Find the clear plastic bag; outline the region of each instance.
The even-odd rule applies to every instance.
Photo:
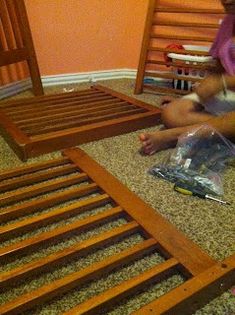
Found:
[[[151,174],[168,180],[174,183],[181,184],[185,187],[199,191],[206,194],[219,195],[223,195],[222,172],[228,163],[235,158],[235,145],[224,137],[218,132],[208,125],[203,125],[203,126],[181,136],[178,141],[176,148],[171,153],[160,165],[155,165],[149,170]]]

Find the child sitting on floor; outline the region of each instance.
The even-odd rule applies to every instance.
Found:
[[[198,127],[203,124],[209,124],[226,137],[235,140],[235,0],[221,0],[227,14],[222,23],[214,43],[211,48],[210,52],[213,57],[217,58],[223,70],[219,73],[212,74],[200,82],[200,85],[195,88],[195,92],[178,99],[166,98],[162,100],[169,103],[163,107],[162,114],[162,120],[164,124],[168,129],[151,133],[142,133],[139,137],[142,144],[142,152],[148,156],[156,152],[176,145],[179,136],[195,127]]]

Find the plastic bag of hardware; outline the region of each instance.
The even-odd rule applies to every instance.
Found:
[[[176,148],[171,153],[160,165],[155,165],[149,170],[151,174],[156,176],[187,187],[190,189],[194,189],[203,193],[214,195],[223,195],[222,173],[226,166],[235,159],[235,145],[224,137],[218,132],[208,125],[203,125],[203,126],[181,136],[178,141]]]

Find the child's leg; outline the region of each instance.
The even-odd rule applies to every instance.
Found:
[[[178,139],[181,134],[188,132],[194,128],[200,127],[203,124],[199,123],[194,125],[186,126],[159,131],[152,133],[141,134],[139,137],[142,143],[142,150],[144,154],[150,155],[158,151],[160,151],[176,145]],[[235,112],[231,112],[221,116],[217,117],[213,117],[208,121],[208,125],[212,126],[215,129],[226,137],[230,138],[231,140],[235,141]]]
[[[191,99],[185,98],[180,98],[170,103],[165,107],[162,110],[162,120],[164,124],[167,128],[171,128],[180,127],[191,125],[199,123],[202,123],[214,117],[210,114],[204,111],[203,107],[198,103]]]

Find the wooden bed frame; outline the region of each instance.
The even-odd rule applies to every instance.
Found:
[[[18,297],[0,307],[0,311],[2,315],[19,313],[32,308],[110,273],[115,269],[119,268],[153,252],[157,252],[164,257],[165,261],[130,279],[89,299],[70,310],[65,314],[97,314],[106,308],[113,307],[123,299],[132,296],[138,291],[143,291],[152,284],[162,281],[176,272],[180,272],[186,279],[184,283],[139,310],[134,314],[191,314],[210,300],[232,286],[235,273],[235,255],[220,263],[216,262],[180,232],[170,223],[128,189],[80,149],[66,149],[63,157],[3,172],[0,175],[1,182],[0,191],[5,193],[0,196],[0,206],[7,206],[0,213],[0,222],[6,222],[38,211],[37,216],[22,219],[15,223],[9,223],[0,228],[0,239],[5,240],[57,221],[91,210],[104,205],[110,205],[104,211],[47,232],[39,234],[0,249],[0,260],[3,264],[9,259],[32,252],[41,246],[46,246],[50,242],[58,242],[75,233],[79,233],[115,218],[125,218],[127,223],[45,257],[0,274],[0,285],[2,289],[7,289],[19,281],[64,263],[69,263],[74,256],[79,257],[87,255],[101,246],[110,245],[132,234],[139,233],[143,236],[143,241],[119,253],[97,262],[92,265]],[[71,200],[82,197],[80,201],[75,201],[67,206],[59,207],[60,203]],[[86,183],[75,188],[69,189],[69,186],[80,183]],[[40,211],[53,207],[49,212],[40,215]],[[30,199],[38,196],[44,198]],[[58,178],[63,175],[67,177]]]
[[[164,54],[171,53],[179,53],[179,50],[171,48],[166,48],[166,46],[173,43],[201,45],[203,43],[207,43],[211,44],[214,40],[214,36],[208,36],[208,30],[214,30],[214,35],[218,29],[219,25],[218,21],[224,16],[224,10],[220,9],[204,9],[192,8],[185,2],[180,7],[175,5],[171,1],[163,5],[160,0],[149,0],[149,4],[146,19],[141,51],[139,61],[135,90],[135,94],[143,93],[143,91],[179,94],[186,94],[190,92],[184,90],[165,87],[159,84],[144,83],[144,78],[147,77],[171,80],[175,79],[194,82],[201,80],[200,77],[193,77],[189,75],[180,75],[169,71],[169,67],[174,68],[178,68],[179,64],[164,59]],[[184,64],[182,68],[188,68],[198,70],[213,70],[215,66],[211,63],[195,64]],[[209,54],[201,51],[183,51],[183,54],[187,54],[199,56],[209,56]],[[201,22],[194,22],[186,17],[191,15],[201,15]],[[198,32],[200,36],[190,36],[187,32],[191,27]],[[178,28],[184,31],[183,35],[172,35],[172,30]],[[160,34],[162,26],[166,29],[168,33]],[[210,19],[213,15],[216,19],[211,22]],[[153,68],[150,71],[149,67]],[[164,20],[162,17],[164,13]],[[187,21],[185,23],[185,16]],[[155,53],[160,53],[161,55]]]
[[[143,128],[153,126],[159,122],[160,116],[160,110],[156,107],[114,91],[108,88],[98,85],[89,89],[76,92],[30,98],[0,103],[0,128],[5,139],[21,160],[25,161],[29,158],[54,151],[75,146],[80,144],[137,130]]]

